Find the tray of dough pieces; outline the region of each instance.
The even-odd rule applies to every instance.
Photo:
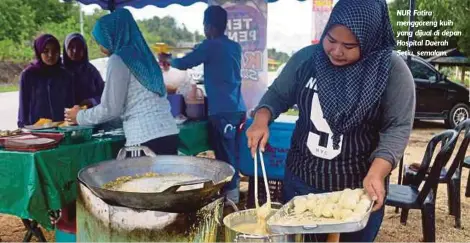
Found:
[[[319,194],[311,194],[295,197],[287,203],[272,216],[267,221],[267,225],[270,232],[278,234],[308,234],[331,233],[343,233],[360,231],[367,225],[374,203],[367,194],[365,194],[363,189],[346,189],[343,191]]]

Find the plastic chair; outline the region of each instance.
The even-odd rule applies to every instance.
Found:
[[[423,237],[425,242],[435,242],[435,210],[436,192],[439,181],[439,177],[441,170],[449,160],[458,138],[458,133],[453,130],[447,130],[435,136],[431,139],[427,146],[421,165],[417,174],[407,185],[401,185],[393,184],[389,185],[389,189],[386,201],[386,205],[401,208],[401,222],[406,224],[406,218],[410,209],[416,209],[421,210],[422,218]],[[435,158],[429,174],[425,180],[427,172],[431,164],[432,158],[438,144],[441,144],[441,147]],[[424,184],[421,190],[419,188],[424,180]]]
[[[448,191],[448,200],[449,214],[455,216],[455,228],[461,229],[461,194],[460,196],[461,188],[461,177],[462,169],[465,165],[465,155],[467,151],[470,141],[470,120],[468,119],[465,121],[460,123],[455,129],[458,132],[459,136],[463,130],[463,139],[451,165],[445,177],[438,182],[442,183],[446,183]],[[467,179],[467,187],[466,192],[468,192],[468,186],[469,182]]]
[[[465,197],[470,197],[470,170],[469,171],[469,175],[467,180],[467,184],[466,188]],[[469,156],[465,158],[463,163],[462,166],[463,167],[468,168],[470,169],[470,156]]]
[[[470,140],[470,118],[459,124],[454,130],[460,135],[463,131],[464,136],[457,153],[453,161],[448,170],[442,169],[439,178],[439,184],[447,184],[448,196],[448,202],[449,214],[455,216],[455,228],[461,228],[461,199],[460,195],[461,181],[461,177],[462,167],[466,167],[464,161],[466,152],[468,148]],[[403,180],[404,184],[407,184],[417,173],[410,171],[406,171]],[[470,180],[466,182],[469,184]],[[469,190],[467,186],[467,192]],[[470,167],[470,164],[467,166]]]

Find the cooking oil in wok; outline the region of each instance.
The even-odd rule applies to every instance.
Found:
[[[124,183],[119,187],[118,186],[117,190],[127,192],[133,192],[152,193],[161,192],[178,183],[193,180],[204,179],[199,177],[183,174],[178,175],[168,175],[153,177],[147,177],[135,179]],[[198,184],[185,186],[181,186],[177,191],[182,191],[195,189],[199,189],[203,187],[202,183]]]
[[[187,181],[197,180],[202,178],[195,176],[187,174],[178,174],[180,173],[160,175],[155,173],[147,173],[141,176],[129,177],[131,176],[120,177],[115,180],[104,185],[103,188],[118,191],[128,192],[149,193],[155,193],[162,192],[174,185]],[[179,191],[191,190],[203,188],[203,183],[202,183],[192,185],[182,186],[177,190]]]

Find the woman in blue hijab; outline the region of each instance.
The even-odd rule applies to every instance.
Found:
[[[92,33],[103,53],[109,56],[106,82],[100,104],[90,109],[81,111],[78,106],[65,113],[67,120],[83,125],[92,125],[104,123],[120,117],[123,123],[123,127],[126,138],[126,146],[135,146],[142,145],[148,147],[158,154],[177,154],[178,138],[178,130],[174,119],[170,111],[170,104],[166,97],[166,90],[159,66],[130,12],[126,9],[118,9],[112,13],[100,18],[95,25]]]
[[[72,107],[74,103],[73,80],[73,76],[62,67],[60,57],[60,45],[58,40],[53,36],[49,34],[44,34],[35,39],[33,48],[36,58],[21,74],[20,81],[18,121],[17,125],[21,128],[27,125],[32,125],[42,118],[50,119],[57,122],[63,121],[64,117],[63,113],[65,108]]]
[[[81,106],[86,106],[90,108],[100,103],[101,97],[104,87],[104,82],[98,70],[89,62],[87,45],[83,36],[78,33],[72,33],[67,36],[64,42],[63,53],[63,63],[65,68],[74,75],[75,104],[79,104]]]
[[[248,143],[253,155],[259,147],[263,151],[269,138],[269,123],[295,104],[299,107],[299,116],[292,137],[290,149],[287,156],[283,192],[284,201],[288,201],[297,195],[301,195],[361,188],[376,202],[366,228],[358,232],[341,234],[340,242],[373,242],[380,228],[384,213],[384,203],[389,175],[403,155],[412,129],[415,104],[415,92],[413,78],[403,59],[393,52],[395,41],[385,0],[340,0],[334,7],[319,44],[304,50],[310,52],[310,57],[299,62],[299,57],[291,62],[298,62],[296,66],[291,63],[286,65],[296,70],[284,70],[269,88],[255,111],[254,120],[247,132]],[[325,241],[325,235],[316,235],[309,240]]]

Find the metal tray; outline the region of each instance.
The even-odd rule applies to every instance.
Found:
[[[275,222],[282,218],[286,216],[289,209],[293,207],[293,202],[296,198],[304,196],[296,196],[275,213],[273,216],[268,219],[267,224],[269,229],[272,233],[283,234],[309,234],[332,233],[341,233],[356,232],[362,230],[366,226],[373,208],[374,203],[372,202],[369,208],[366,213],[361,220],[357,221],[352,221],[335,223],[327,222],[312,222],[312,224],[304,225],[300,225],[290,226],[275,224]],[[332,193],[326,193],[322,195],[327,195]]]

